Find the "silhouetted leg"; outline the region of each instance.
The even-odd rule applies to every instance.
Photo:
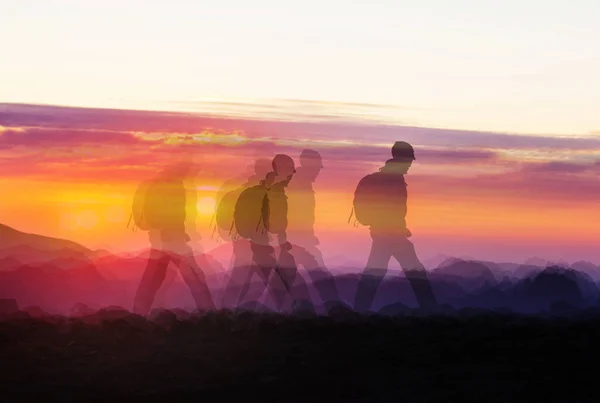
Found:
[[[278,262],[275,256],[274,247],[252,243],[253,259],[256,265],[254,266],[264,282],[267,289],[274,301],[276,310],[280,311],[286,294],[288,293],[287,284],[282,282],[280,276],[281,272],[278,268]],[[275,275],[278,279],[275,280],[275,286],[269,286],[269,280],[274,269],[278,271]]]
[[[233,242],[233,248],[234,258],[233,267],[241,267],[251,265],[253,257],[252,252],[251,245],[249,241],[245,239],[241,239]]]
[[[232,242],[234,257],[229,279],[224,291],[222,302],[223,307],[227,307],[232,308],[236,306],[241,302],[242,292],[244,298],[250,286],[251,276],[253,272],[252,261],[252,251],[250,247],[250,243],[246,240],[240,240]]]
[[[328,303],[341,301],[335,284],[334,277],[313,253],[313,249],[310,250],[294,245],[292,252],[296,260],[306,271],[313,285],[319,296],[324,307]],[[320,252],[317,249],[317,251],[320,256]]]
[[[313,257],[316,261],[317,263],[317,267],[325,268],[326,266],[324,260],[323,255],[319,248],[315,247],[310,247],[312,248],[307,248],[307,250]]]
[[[164,252],[152,249],[150,253],[149,259],[145,270],[137,290],[134,301],[133,312],[144,317],[148,315],[153,304],[156,293],[164,280],[170,259]]]
[[[427,273],[424,267],[417,257],[414,245],[411,241],[405,238],[401,238],[394,243],[393,256],[400,264],[404,272],[406,277],[410,283],[420,307],[426,310],[435,310],[438,305],[429,281],[427,277]]]
[[[203,253],[199,255],[195,255],[196,266],[202,268],[202,272],[204,272],[204,282],[210,291],[215,309],[218,309],[217,302],[221,300],[223,296],[222,295],[224,284],[222,284],[216,273],[223,273],[225,269],[222,265],[208,254]],[[213,275],[207,277],[207,273],[212,273]],[[209,280],[213,281],[213,285]]]
[[[157,307],[166,306],[166,298],[168,291],[173,284],[175,280],[177,273],[174,269],[171,268],[167,265],[166,273],[165,278],[155,295],[154,300],[154,305]]]
[[[287,298],[291,306],[296,299],[304,299],[310,301],[310,296],[304,279],[297,275],[297,267],[295,259],[289,250],[281,249],[280,252],[277,266],[271,280],[273,288],[279,297],[280,298],[280,308],[283,308],[283,304]],[[299,280],[298,285],[294,288],[294,283],[297,278]],[[288,308],[293,307],[288,305]]]
[[[237,301],[237,305],[240,305],[252,288],[251,280],[254,273],[257,273],[262,280],[264,286],[260,293],[256,292],[249,299],[257,301],[268,286],[269,277],[272,270],[276,264],[276,260],[274,254],[274,250],[268,243],[268,237],[249,242],[251,258],[251,263],[247,265],[246,264],[247,270],[241,274],[246,276],[246,280],[245,280]]]
[[[241,293],[245,286],[247,281],[250,281],[250,273],[251,267],[247,265],[243,266],[236,266],[232,268],[223,296],[222,305],[225,308],[232,308],[236,306],[240,300]],[[247,289],[244,293],[247,293]]]
[[[391,247],[389,243],[384,239],[373,237],[373,241],[369,257],[366,268],[361,277],[358,284],[354,308],[356,312],[365,313],[369,311],[376,295],[377,290],[387,272],[388,265],[392,255]]]
[[[248,299],[250,301],[258,301],[267,287],[268,283],[268,274],[266,277],[257,265],[254,262],[253,264],[246,266],[240,274],[238,278],[241,280],[242,287],[237,299],[237,306],[239,306],[243,303],[244,299]],[[252,277],[256,272],[263,281],[263,285],[259,290],[255,288],[252,288]]]
[[[315,287],[324,305],[341,302],[341,301],[334,277],[327,268],[324,261],[323,254],[317,246],[318,244],[314,242],[316,238],[313,232],[305,245],[306,253],[311,257],[307,259],[305,268],[306,268],[313,284],[319,284]]]
[[[294,276],[294,280],[290,282],[291,286],[290,302],[293,302],[295,307],[299,301],[303,301],[306,304],[309,304],[312,309],[317,312],[314,302],[312,300],[307,282],[303,275],[296,270]],[[290,275],[288,274],[284,274],[284,277]],[[307,305],[303,306],[307,309]]]
[[[174,256],[183,278],[190,290],[197,307],[200,310],[214,310],[215,308],[214,302],[203,272],[198,265],[195,259],[192,249],[188,245],[184,244],[179,246],[176,248],[171,248],[174,254],[176,250],[176,255]]]

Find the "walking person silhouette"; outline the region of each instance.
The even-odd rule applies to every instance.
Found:
[[[132,217],[137,227],[148,232],[151,247],[148,262],[135,296],[133,309],[134,313],[145,316],[149,313],[157,293],[165,279],[169,263],[173,262],[177,265],[186,283],[199,310],[211,310],[215,308],[204,274],[196,262],[193,250],[188,243],[192,240],[186,230],[186,224],[190,225],[195,222],[196,202],[194,198],[186,197],[185,179],[196,173],[191,162],[183,161],[167,167],[152,180],[142,183],[138,189],[134,198]],[[186,211],[188,206],[191,206],[191,211]]]
[[[238,236],[235,226],[234,217],[236,203],[243,191],[259,184],[272,169],[272,160],[265,158],[258,158],[249,169],[245,176],[226,181],[222,186],[217,196],[218,206],[215,215],[215,224],[220,238],[230,242],[232,247],[232,257],[229,269],[229,277],[224,288],[221,303],[221,308],[236,308],[238,294],[246,279],[251,277],[254,269],[250,240]]]
[[[273,171],[268,173],[265,178],[260,184],[245,189],[240,195],[236,203],[234,215],[235,232],[241,237],[249,240],[252,253],[252,269],[248,271],[248,276],[237,299],[238,304],[243,300],[250,289],[252,273],[257,272],[273,298],[276,310],[281,311],[287,295],[292,297],[292,288],[297,272],[296,263],[290,252],[291,245],[288,241],[286,232],[288,208],[285,190],[296,171],[294,162],[288,155],[278,154],[272,160]],[[271,234],[275,235],[279,248],[279,255],[277,258],[275,248],[270,244],[273,240]],[[270,287],[269,281],[274,282]]]
[[[299,265],[303,267],[309,276],[315,289],[320,296],[322,312],[326,314],[330,307],[338,305],[340,301],[334,278],[325,265],[322,253],[319,248],[320,242],[315,233],[316,211],[316,197],[314,185],[323,167],[322,157],[319,152],[311,149],[306,149],[301,152],[299,160],[300,164],[294,177],[288,186],[287,192],[289,209],[288,218],[288,238],[292,246],[291,252]]]
[[[437,311],[438,305],[427,277],[427,272],[418,258],[413,244],[408,238],[412,235],[406,224],[407,204],[407,186],[404,178],[415,159],[414,149],[408,142],[398,141],[392,146],[392,156],[379,171],[366,176],[359,182],[354,194],[354,215],[361,224],[369,226],[372,244],[367,264],[357,288],[354,308],[358,312],[368,312],[376,295],[377,290],[387,271],[389,262],[392,256],[399,262],[414,292],[420,308],[429,311]]]

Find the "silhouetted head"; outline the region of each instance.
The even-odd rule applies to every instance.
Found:
[[[323,167],[322,158],[320,154],[316,150],[307,149],[302,151],[300,155],[300,165],[302,169],[303,173],[310,177],[314,181],[318,176]]]
[[[292,158],[286,155],[282,154],[277,154],[272,161],[272,167],[275,174],[278,178],[285,180],[289,180],[293,175],[296,171],[294,162]]]
[[[265,175],[264,182],[267,186],[272,186],[276,179],[276,175],[275,172],[271,171],[272,172],[269,172]]]
[[[406,174],[410,168],[414,160],[416,159],[413,147],[409,143],[402,141],[397,141],[393,146],[391,151],[392,155],[392,159],[388,161],[387,165],[389,171],[392,171],[397,174]]]
[[[263,178],[271,169],[272,165],[272,161],[267,158],[260,158],[255,161],[254,168],[254,174],[259,177]]]
[[[393,159],[397,161],[406,160],[411,162],[416,159],[413,147],[409,143],[402,141],[397,141],[393,146],[391,151]]]

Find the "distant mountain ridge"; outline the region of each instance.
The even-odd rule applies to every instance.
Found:
[[[94,251],[72,241],[21,232],[0,223],[0,298],[16,298],[20,306],[37,305],[49,311],[64,311],[78,303],[99,307],[109,305],[131,306],[139,281],[148,262],[149,250],[145,249],[133,253],[116,255],[104,250]],[[437,267],[428,270],[433,289],[440,302],[458,308],[507,309],[519,312],[533,313],[550,310],[557,306],[579,308],[600,305],[600,268],[591,262],[579,261],[565,267],[547,266],[543,259],[533,258],[523,264],[486,262],[472,259],[439,255],[432,259],[438,261]],[[401,272],[390,270],[382,282],[373,304],[373,310],[391,314],[401,312],[417,304],[409,282]],[[231,246],[225,244],[197,257],[216,300],[220,302],[224,285],[228,282]],[[178,281],[179,273],[173,266],[169,271],[165,285],[160,291],[156,301],[159,306],[189,307],[193,302],[185,283]],[[335,283],[342,303],[352,303],[360,277],[355,267],[337,267],[329,268],[335,275]],[[316,290],[323,285],[319,280],[312,282],[301,266],[298,273],[311,290],[311,295],[319,300]],[[251,286],[260,292],[263,285],[256,277]],[[248,301],[247,306],[260,306]],[[303,286],[299,281],[294,288]]]
[[[45,236],[43,235],[22,232],[3,224],[0,224],[0,250],[23,246],[44,251],[58,251],[66,249],[86,254],[93,254],[92,250],[78,243],[69,240]]]

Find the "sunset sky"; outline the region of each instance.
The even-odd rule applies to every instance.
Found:
[[[256,1],[154,1],[0,0],[0,187],[0,222],[21,230],[71,239],[91,247],[122,251],[146,246],[145,234],[126,229],[134,188],[175,156],[191,152],[203,165],[196,183],[202,212],[197,221],[206,251],[217,245],[210,238],[211,203],[224,180],[244,176],[255,159],[284,152],[296,159],[304,147],[321,151],[326,166],[317,182],[317,230],[327,257],[364,263],[369,245],[368,233],[347,223],[354,187],[361,177],[379,168],[390,156],[390,147],[396,139],[412,142],[418,158],[409,175],[409,223],[417,250],[425,258],[441,253],[517,262],[532,257],[600,262],[600,41],[600,2],[594,0],[564,1],[372,1],[346,2],[330,0],[294,2]]]

